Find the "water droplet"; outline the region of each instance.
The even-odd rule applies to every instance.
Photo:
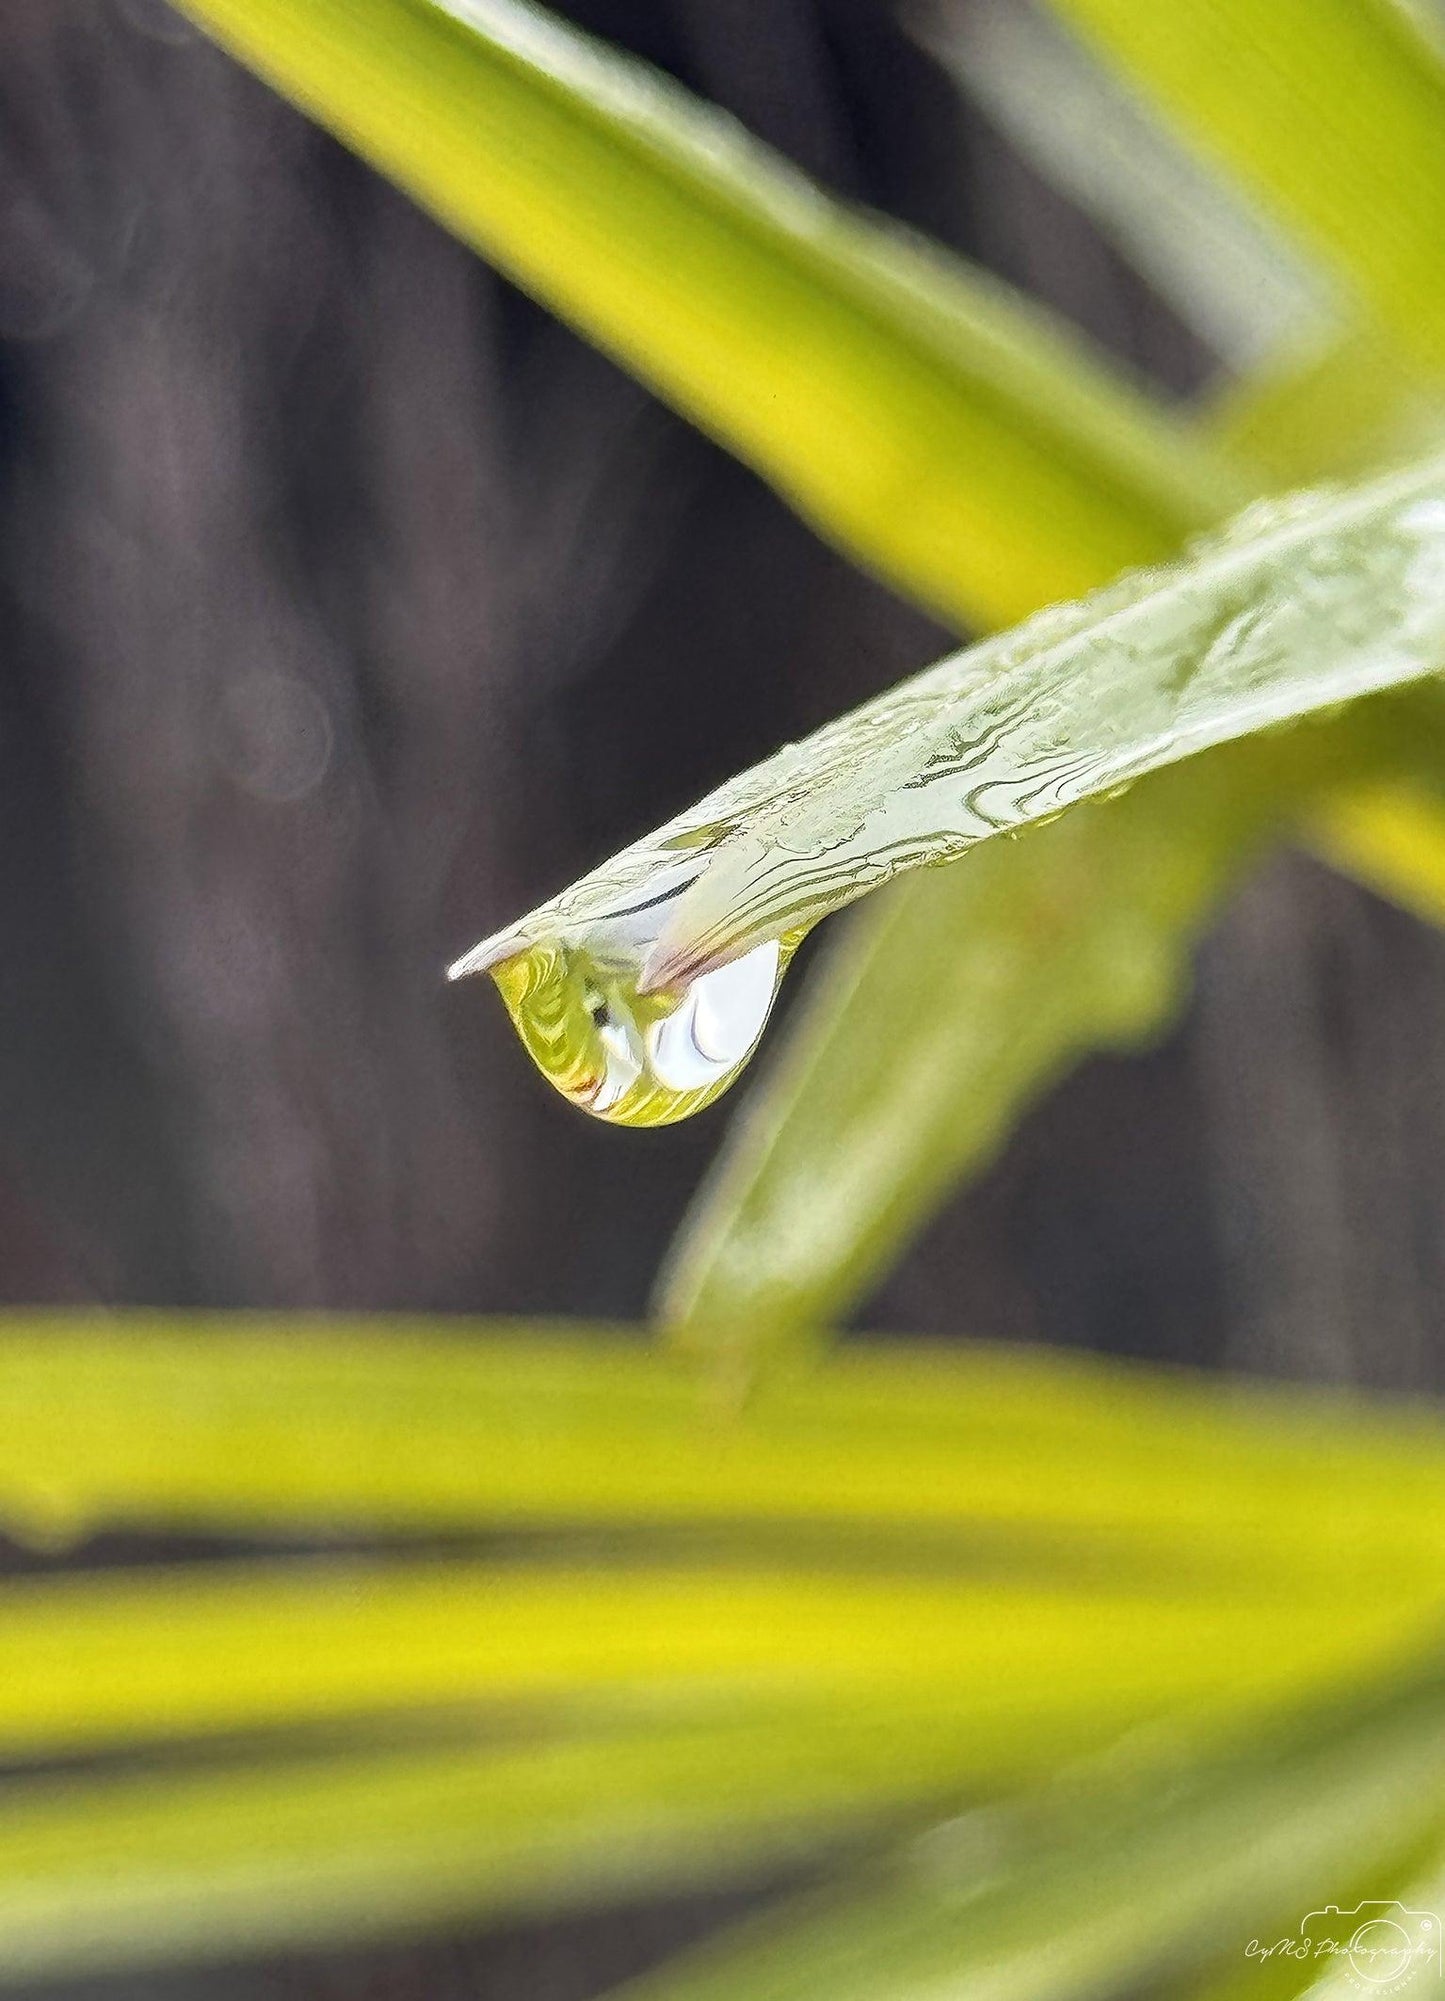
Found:
[[[720,1096],[745,1066],[760,1036],[800,933],[762,945],[675,988],[647,994],[639,990],[635,966],[609,965],[602,957],[580,946],[549,942],[528,947],[491,969],[524,1046],[548,1080],[582,1110],[617,1124],[654,1127],[687,1118]]]

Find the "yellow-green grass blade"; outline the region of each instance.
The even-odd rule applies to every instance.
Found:
[[[1033,0],[1005,8],[957,9],[944,3],[920,26],[963,90],[985,107],[1044,176],[1077,203],[1233,370],[1209,396],[1208,433],[1263,488],[1347,475],[1417,454],[1445,432],[1445,390],[1407,357],[1377,321],[1345,323],[1323,275],[1268,219],[1190,153],[1142,100]]]
[[[861,1839],[874,1842],[1045,1779],[1060,1766],[1099,1753],[1144,1720],[1155,1744],[1218,1735],[1221,1715],[1180,1730],[1146,1716],[1136,1702],[1073,1698],[1059,1685],[1025,1714],[976,1716],[958,1698],[751,1709],[722,1716],[671,1714],[571,1737],[485,1744],[464,1737],[337,1746],[296,1744],[286,1755],[245,1743],[206,1763],[10,1780],[0,1793],[0,1986],[183,1959],[201,1961],[345,1937],[354,1941],[460,1920],[469,1924],[750,1879],[800,1863],[812,1869]]]
[[[1427,1588],[1414,1597],[1348,1563],[1286,1585],[1268,1570],[1232,1579],[1192,1570],[1184,1549],[1172,1569],[1111,1577],[1098,1563],[1081,1576],[925,1574],[707,1568],[398,1563],[365,1565],[313,1559],[17,1581],[0,1593],[0,1744],[10,1755],[54,1754],[250,1728],[343,1722],[461,1704],[515,1712],[535,1704],[567,1717],[618,1704],[653,1712],[700,1696],[735,1706],[758,1699],[838,1702],[886,1693],[901,1705],[951,1689],[965,1715],[998,1722],[1058,1703],[1158,1706],[1261,1697],[1342,1674],[1415,1636],[1443,1602]]]
[[[741,1809],[726,1796],[747,1746],[732,1742],[723,1761],[699,1754],[660,1775],[651,1770],[672,1747],[652,1740],[641,1745],[572,1747],[521,1763],[454,1749],[429,1757],[362,1758],[314,1767],[245,1769],[216,1776],[69,1782],[6,1792],[0,1830],[0,1986],[30,1989],[33,1981],[87,1973],[108,1975],[178,1959],[199,1962],[344,1939],[350,1943],[437,1927],[532,1915],[627,1895],[715,1888],[796,1859],[806,1840],[811,1862],[826,1845],[815,1820]]]
[[[798,1535],[793,1554],[805,1564],[824,1530],[856,1567],[890,1555],[885,1530],[907,1530],[929,1561],[1006,1562],[1020,1571],[1199,1570],[1311,1591],[1409,1560],[1423,1573],[1438,1563],[1445,1532],[1445,1425],[1433,1406],[1398,1407],[1335,1392],[1288,1391],[1039,1350],[848,1344],[820,1366],[779,1371],[740,1411],[710,1401],[680,1357],[607,1334],[512,1322],[437,1332],[434,1323],[228,1319],[177,1323],[146,1317],[10,1316],[0,1326],[0,1407],[21,1414],[0,1445],[0,1517],[16,1532],[51,1543],[109,1527],[276,1533],[345,1530],[748,1530]]]
[[[1176,0],[1168,6],[1140,6],[1133,0],[1050,0],[1055,12],[1131,80],[1207,163],[1234,176],[1275,218],[1296,230],[1355,294],[1364,310],[1430,373],[1445,370],[1445,286],[1439,254],[1440,217],[1445,214],[1445,71],[1437,48],[1391,0]]]
[[[938,0],[913,14],[913,25],[968,98],[1004,131],[1051,185],[1063,191],[1234,371],[1251,374],[1332,342],[1341,304],[1334,287],[1285,230],[1271,227],[1255,205],[1188,151],[1140,99],[1035,0],[996,7],[970,7],[953,0]]]
[[[637,1724],[621,1712],[579,1737],[502,1739],[445,1736],[434,1718],[403,1719],[397,1739],[343,1748],[227,1741],[222,1762],[11,1780],[0,1793],[0,1984],[354,1937],[381,1936],[462,1918],[468,1923],[749,1878],[799,1862],[815,1867],[845,1843],[975,1805],[1101,1750],[1144,1723],[1160,1742],[1166,1705],[1141,1701],[1139,1689],[1070,1688],[1058,1677],[1045,1692],[977,1707],[956,1689],[831,1704],[749,1705],[691,1715],[678,1704]],[[1214,1734],[1238,1707],[1239,1690],[1190,1724],[1191,1736]]]
[[[1239,488],[1181,422],[1149,408],[1097,361],[1084,373],[1039,313],[892,228],[840,209],[723,117],[656,75],[517,0],[181,0],[185,12],[399,183],[456,232],[754,466],[821,530],[947,617],[1005,621],[1145,555],[1165,554],[1189,528],[1227,509]]]
[[[209,1959],[344,1936],[352,1940],[463,1919],[468,1923],[748,1878],[800,1861],[814,1867],[836,1844],[1045,1771],[1051,1762],[1097,1749],[1138,1717],[1137,1705],[1049,1705],[1009,1729],[975,1722],[962,1704],[921,1701],[653,1716],[582,1736],[486,1744],[470,1739],[294,1749],[289,1756],[230,1744],[222,1762],[13,1780],[0,1789],[0,1985],[184,1958]]]
[[[732,2001],[930,2001],[965,1994],[973,2001],[1083,2001],[1083,1997],[1168,1992],[1264,1929],[1327,1902],[1330,1880],[1352,1880],[1370,1858],[1388,1861],[1438,1827],[1445,1770],[1445,1685],[1437,1668],[1402,1686],[1379,1686],[1352,1709],[1330,1709],[1297,1722],[1275,1721],[1268,1737],[1243,1741],[1230,1757],[1147,1772],[1116,1788],[1105,1776],[1063,1798],[1055,1815],[1002,1824],[965,1817],[897,1857],[892,1867],[763,1920],[626,1991],[631,2001]]]

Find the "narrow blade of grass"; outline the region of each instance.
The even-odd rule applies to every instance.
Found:
[[[726,118],[650,71],[519,0],[182,0],[182,9],[410,192],[464,238],[755,467],[819,528],[948,618],[1006,621],[1140,557],[1165,554],[1185,531],[1226,510],[1239,490],[1181,422],[1149,409],[1099,361],[1082,374],[1040,314],[895,229],[838,208]],[[1056,548],[1041,560],[1039,522],[1050,521]],[[989,465],[986,498],[974,475]]]
[[[1293,368],[1268,368],[1227,387],[1213,398],[1207,419],[1214,437],[1242,467],[1253,468],[1260,485],[1280,488],[1320,478],[1356,477],[1373,466],[1404,460],[1445,440],[1445,390],[1434,380],[1403,369],[1397,355],[1370,329],[1360,327]]]
[[[1272,227],[1256,207],[1186,150],[1134,92],[1033,0],[1002,7],[973,8],[939,0],[915,16],[919,32],[967,96],[1001,127],[1048,181],[1071,199],[1234,370],[1254,372],[1330,342],[1340,313],[1335,288],[1286,231]]]
[[[1178,0],[1166,7],[1139,6],[1135,0],[1050,0],[1054,11],[1143,91],[1208,165],[1231,174],[1270,212],[1315,249],[1364,307],[1427,372],[1445,370],[1445,286],[1439,254],[1438,217],[1445,212],[1445,73],[1437,46],[1390,0]]]
[[[955,859],[984,839],[1030,826],[1208,748],[1372,694],[1434,677],[1445,659],[1445,460],[1433,459],[1369,483],[1260,505],[1175,565],[1138,574],[945,661],[742,774],[458,961],[454,975],[496,965],[528,950],[577,950],[633,966],[642,992],[684,981],[809,925],[910,869]]]
[[[1377,1688],[1354,1709],[1276,1727],[1268,1741],[1244,1742],[1231,1758],[1161,1771],[1115,1789],[1104,1780],[1062,1802],[1052,1825],[965,1818],[899,1856],[892,1870],[796,1906],[626,1990],[628,2001],[716,2001],[742,1994],[763,2001],[932,2001],[965,1993],[973,2001],[1082,2001],[1085,1996],[1159,1991],[1236,1946],[1241,1955],[1255,1931],[1313,1908],[1331,1877],[1354,1878],[1369,1856],[1388,1857],[1438,1825],[1445,1770],[1445,1685],[1436,1669],[1409,1686]]]
[[[0,1445],[0,1516],[17,1532],[49,1544],[113,1526],[275,1532],[696,1528],[796,1533],[801,1561],[825,1530],[855,1566],[878,1561],[875,1537],[896,1528],[921,1538],[915,1560],[1008,1564],[1024,1574],[1192,1570],[1267,1581],[1270,1589],[1363,1588],[1389,1561],[1438,1566],[1445,1518],[1445,1427],[1434,1407],[1397,1408],[1342,1393],[1286,1391],[1037,1350],[847,1345],[820,1367],[780,1371],[739,1411],[710,1402],[680,1358],[610,1334],[505,1323],[440,1331],[431,1323],[227,1319],[180,1323],[139,1316],[93,1321],[43,1314],[0,1321],[0,1406],[25,1413]]]
[[[980,1731],[960,1709],[922,1703],[845,1709],[794,1708],[720,1717],[655,1716],[643,1732],[622,1722],[602,1734],[518,1744],[453,1740],[290,1755],[201,1767],[10,1781],[0,1793],[0,1986],[184,1959],[199,1961],[342,1937],[355,1940],[464,1919],[467,1924],[743,1880],[798,1863],[816,1868],[840,1843],[917,1816],[1100,1745],[1132,1719],[1131,1709],[1079,1717],[1039,1712],[1037,1739]]]
[[[974,1718],[954,1700],[763,1709],[720,1717],[670,1716],[573,1738],[484,1745],[464,1739],[291,1752],[196,1767],[11,1780],[0,1795],[0,1986],[186,1959],[192,1963],[343,1937],[368,1939],[461,1919],[468,1924],[761,1878],[794,1865],[816,1870],[865,1838],[873,1844],[1045,1778],[1060,1766],[1103,1752],[1142,1717],[1136,1704],[1069,1705],[1061,1688],[1020,1719]],[[1218,1733],[1220,1718],[1186,1732],[1150,1724],[1155,1744]]]
[[[964,1716],[998,1725],[1054,1706],[1061,1686],[1080,1707],[1135,1704],[1139,1713],[1212,1698],[1252,1699],[1341,1674],[1407,1640],[1440,1606],[1429,1594],[1416,1602],[1352,1576],[1347,1611],[1317,1579],[1279,1590],[1197,1573],[1084,1577],[856,1575],[790,1570],[513,1566],[292,1562],[17,1582],[0,1594],[0,1641],[7,1667],[0,1695],[0,1747],[29,1755],[96,1749],[152,1739],[383,1716],[431,1706],[484,1705],[503,1712],[536,1703],[567,1717],[621,1702],[656,1712],[700,1695],[733,1707],[758,1696],[817,1701],[889,1695],[901,1706],[951,1686]]]

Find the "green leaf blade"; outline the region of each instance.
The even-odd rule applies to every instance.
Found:
[[[52,1535],[102,1524],[286,1529],[532,1528],[499,1558],[317,1557],[13,1580],[0,1593],[0,1744],[9,1762],[165,1749],[159,1769],[10,1780],[0,1821],[0,1982],[120,1960],[135,1966],[364,1928],[377,1935],[456,1916],[536,1912],[780,1866],[1035,1783],[1060,1760],[1097,1754],[1141,1727],[1215,1733],[1308,1690],[1324,1693],[1384,1667],[1434,1626],[1439,1596],[1398,1582],[1441,1575],[1445,1438],[1438,1412],[1322,1393],[1311,1399],[1079,1357],[897,1346],[840,1350],[824,1368],[770,1380],[743,1411],[720,1409],[679,1361],[629,1340],[519,1328],[382,1331],[382,1323],[76,1321],[38,1315],[0,1331],[0,1402],[27,1415],[0,1450],[0,1507]]]
[[[104,1528],[277,1532],[520,1530],[797,1530],[804,1557],[824,1530],[864,1562],[878,1534],[960,1537],[960,1548],[1005,1546],[1023,1566],[1046,1560],[1268,1577],[1271,1589],[1378,1578],[1389,1551],[1428,1570],[1438,1562],[1445,1509],[1445,1431],[1433,1406],[1408,1412],[1335,1393],[1289,1393],[1043,1351],[855,1345],[761,1384],[743,1412],[719,1403],[683,1358],[601,1329],[566,1336],[544,1324],[388,1327],[368,1321],[163,1321],[11,1316],[0,1328],[0,1403],[27,1413],[0,1450],[0,1518],[15,1532],[52,1545]]]
[[[1262,503],[1171,568],[1143,572],[945,661],[744,773],[457,961],[451,977],[492,970],[524,1045],[552,1084],[587,1111],[626,1123],[654,1124],[689,1115],[728,1086],[750,1056],[793,942],[821,918],[911,869],[955,860],[983,841],[1037,824],[1204,750],[1436,675],[1445,656],[1445,462],[1438,458],[1356,487]],[[673,1030],[685,1031],[688,1062],[678,1066]],[[735,1025],[730,1014],[741,978],[747,998]]]
[[[906,1569],[812,1574],[802,1565],[515,1566],[402,1562],[354,1567],[322,1559],[12,1586],[0,1602],[8,1678],[0,1697],[0,1742],[10,1754],[49,1755],[267,1727],[334,1724],[458,1706],[574,1717],[632,1707],[660,1714],[690,1702],[740,1711],[758,1698],[831,1704],[882,1699],[937,1715],[952,1697],[980,1742],[989,1721],[1007,1738],[1012,1721],[1098,1708],[1142,1715],[1200,1702],[1258,1701],[1302,1683],[1333,1679],[1419,1630],[1436,1610],[1357,1584],[1349,1611],[1320,1622],[1300,1615],[1319,1596],[1319,1579],[1262,1595],[1257,1576],[1199,1566],[1186,1592],[1159,1582],[1121,1553],[1120,1573],[1076,1580],[1029,1575],[928,1577]]]
[[[893,1867],[759,1921],[624,1991],[630,2001],[717,2001],[740,1994],[766,2001],[929,2001],[963,1993],[983,2001],[1079,2001],[1102,1993],[1167,1992],[1205,1966],[1243,1955],[1251,1935],[1274,1924],[1296,1924],[1321,1901],[1320,1881],[1353,1881],[1371,1859],[1386,1864],[1439,1832],[1440,1785],[1445,1773],[1445,1705],[1437,1666],[1385,1677],[1344,1706],[1277,1727],[1270,1741],[1243,1739],[1232,1755],[1201,1758],[1111,1782],[1107,1769],[1062,1795],[1051,1827],[1046,1811],[1016,1831],[966,1819],[895,1857]]]
[[[1163,8],[1137,6],[1130,0],[1050,0],[1056,12],[1140,88],[1210,162],[1237,176],[1267,210],[1300,234],[1355,291],[1363,306],[1429,374],[1445,369],[1445,295],[1439,256],[1439,217],[1445,213],[1445,73],[1436,44],[1391,0],[1277,0],[1265,7],[1248,0],[1183,0]]]
[[[622,1717],[591,1733],[547,1738],[523,1722],[503,1734],[439,1732],[434,1718],[407,1719],[395,1740],[277,1752],[263,1740],[196,1769],[87,1773],[9,1782],[0,1827],[0,1985],[185,1960],[193,1963],[338,1939],[380,1938],[460,1920],[473,1925],[747,1880],[800,1863],[815,1866],[843,1843],[878,1834],[1000,1778],[1005,1764],[958,1712],[861,1705],[851,1709],[788,1708],[726,1715]],[[1053,1729],[1040,1717],[1040,1753],[1076,1756],[1125,1725],[1128,1713]]]
[[[985,281],[962,281],[945,254],[835,205],[723,118],[656,75],[515,0],[183,0],[185,11],[400,183],[458,233],[760,471],[815,525],[950,619],[1006,621],[1143,557],[1158,556],[1241,497],[1229,473],[1178,419],[1150,409],[1100,360],[1082,370],[1041,315]],[[1058,550],[1041,554],[1038,525],[1050,523]],[[973,478],[978,463],[991,468],[986,497]]]

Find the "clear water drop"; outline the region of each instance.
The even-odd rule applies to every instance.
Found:
[[[525,948],[492,968],[493,976],[524,1046],[549,1082],[579,1108],[615,1124],[656,1127],[689,1117],[722,1094],[745,1066],[763,1031],[785,970],[801,934],[765,943],[678,986],[647,994],[640,991],[635,963],[612,963],[581,946],[550,943]]]

